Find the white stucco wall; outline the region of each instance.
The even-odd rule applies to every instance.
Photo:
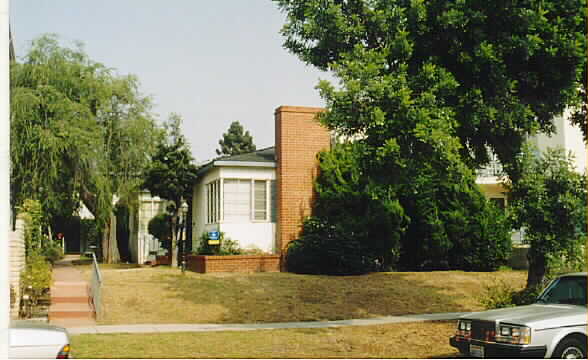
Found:
[[[139,196],[139,205],[137,211],[130,216],[130,227],[129,248],[131,259],[134,263],[142,264],[149,260],[153,260],[154,256],[150,256],[149,252],[158,248],[150,241],[151,237],[148,231],[148,225],[150,220],[157,215],[164,212],[166,204],[158,197],[151,197],[150,192],[142,192]]]
[[[562,116],[558,116],[553,119],[553,121],[556,127],[556,132],[551,137],[544,134],[539,134],[530,141],[542,151],[545,151],[548,147],[552,148],[561,147],[565,148],[566,152],[571,151],[575,157],[574,159],[577,171],[582,173],[586,171],[586,147],[583,141],[583,136],[580,128],[571,124],[569,120],[568,120],[571,115],[571,110],[566,110]]]
[[[206,224],[206,184],[221,178],[226,179],[239,179],[272,180],[276,180],[275,168],[271,167],[249,167],[223,166],[211,169],[206,174],[194,187],[193,215],[193,248],[196,249],[199,244],[200,238],[203,232],[214,231],[220,231],[224,232],[226,236],[238,242],[241,248],[248,248],[254,247],[267,252],[275,252],[275,238],[276,224],[268,221],[251,221],[231,222],[223,220],[217,223],[210,224]]]

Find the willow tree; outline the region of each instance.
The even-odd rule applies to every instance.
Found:
[[[103,235],[103,257],[106,262],[117,262],[119,257],[116,239],[116,231],[112,230],[114,200],[129,202],[140,185],[139,177],[148,161],[156,139],[161,134],[152,117],[150,101],[139,93],[138,80],[132,76],[118,76],[110,69],[88,57],[80,44],[70,47],[62,47],[55,35],[44,35],[34,41],[21,62],[12,62],[10,67],[11,123],[11,205],[14,210],[27,198],[40,200],[47,216],[71,216],[81,201],[95,217]]]

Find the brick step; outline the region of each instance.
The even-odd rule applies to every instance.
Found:
[[[87,304],[91,303],[91,298],[88,296],[56,296],[51,298],[51,304],[64,303],[80,303]]]
[[[90,319],[94,319],[95,315],[93,309],[90,304],[84,303],[54,303],[49,307],[48,315],[50,320],[57,319],[73,318]]]
[[[89,290],[87,286],[71,286],[57,285],[53,285],[50,290],[52,298],[57,297],[69,297],[67,296],[76,297],[89,296]]]

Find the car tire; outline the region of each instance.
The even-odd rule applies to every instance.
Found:
[[[552,358],[575,359],[587,359],[586,344],[586,339],[581,339],[578,337],[570,337],[561,341],[556,348],[553,354]]]

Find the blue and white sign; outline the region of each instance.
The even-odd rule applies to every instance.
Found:
[[[212,232],[208,232],[208,239],[211,240],[219,240],[220,238],[220,232],[216,231],[210,231]]]

